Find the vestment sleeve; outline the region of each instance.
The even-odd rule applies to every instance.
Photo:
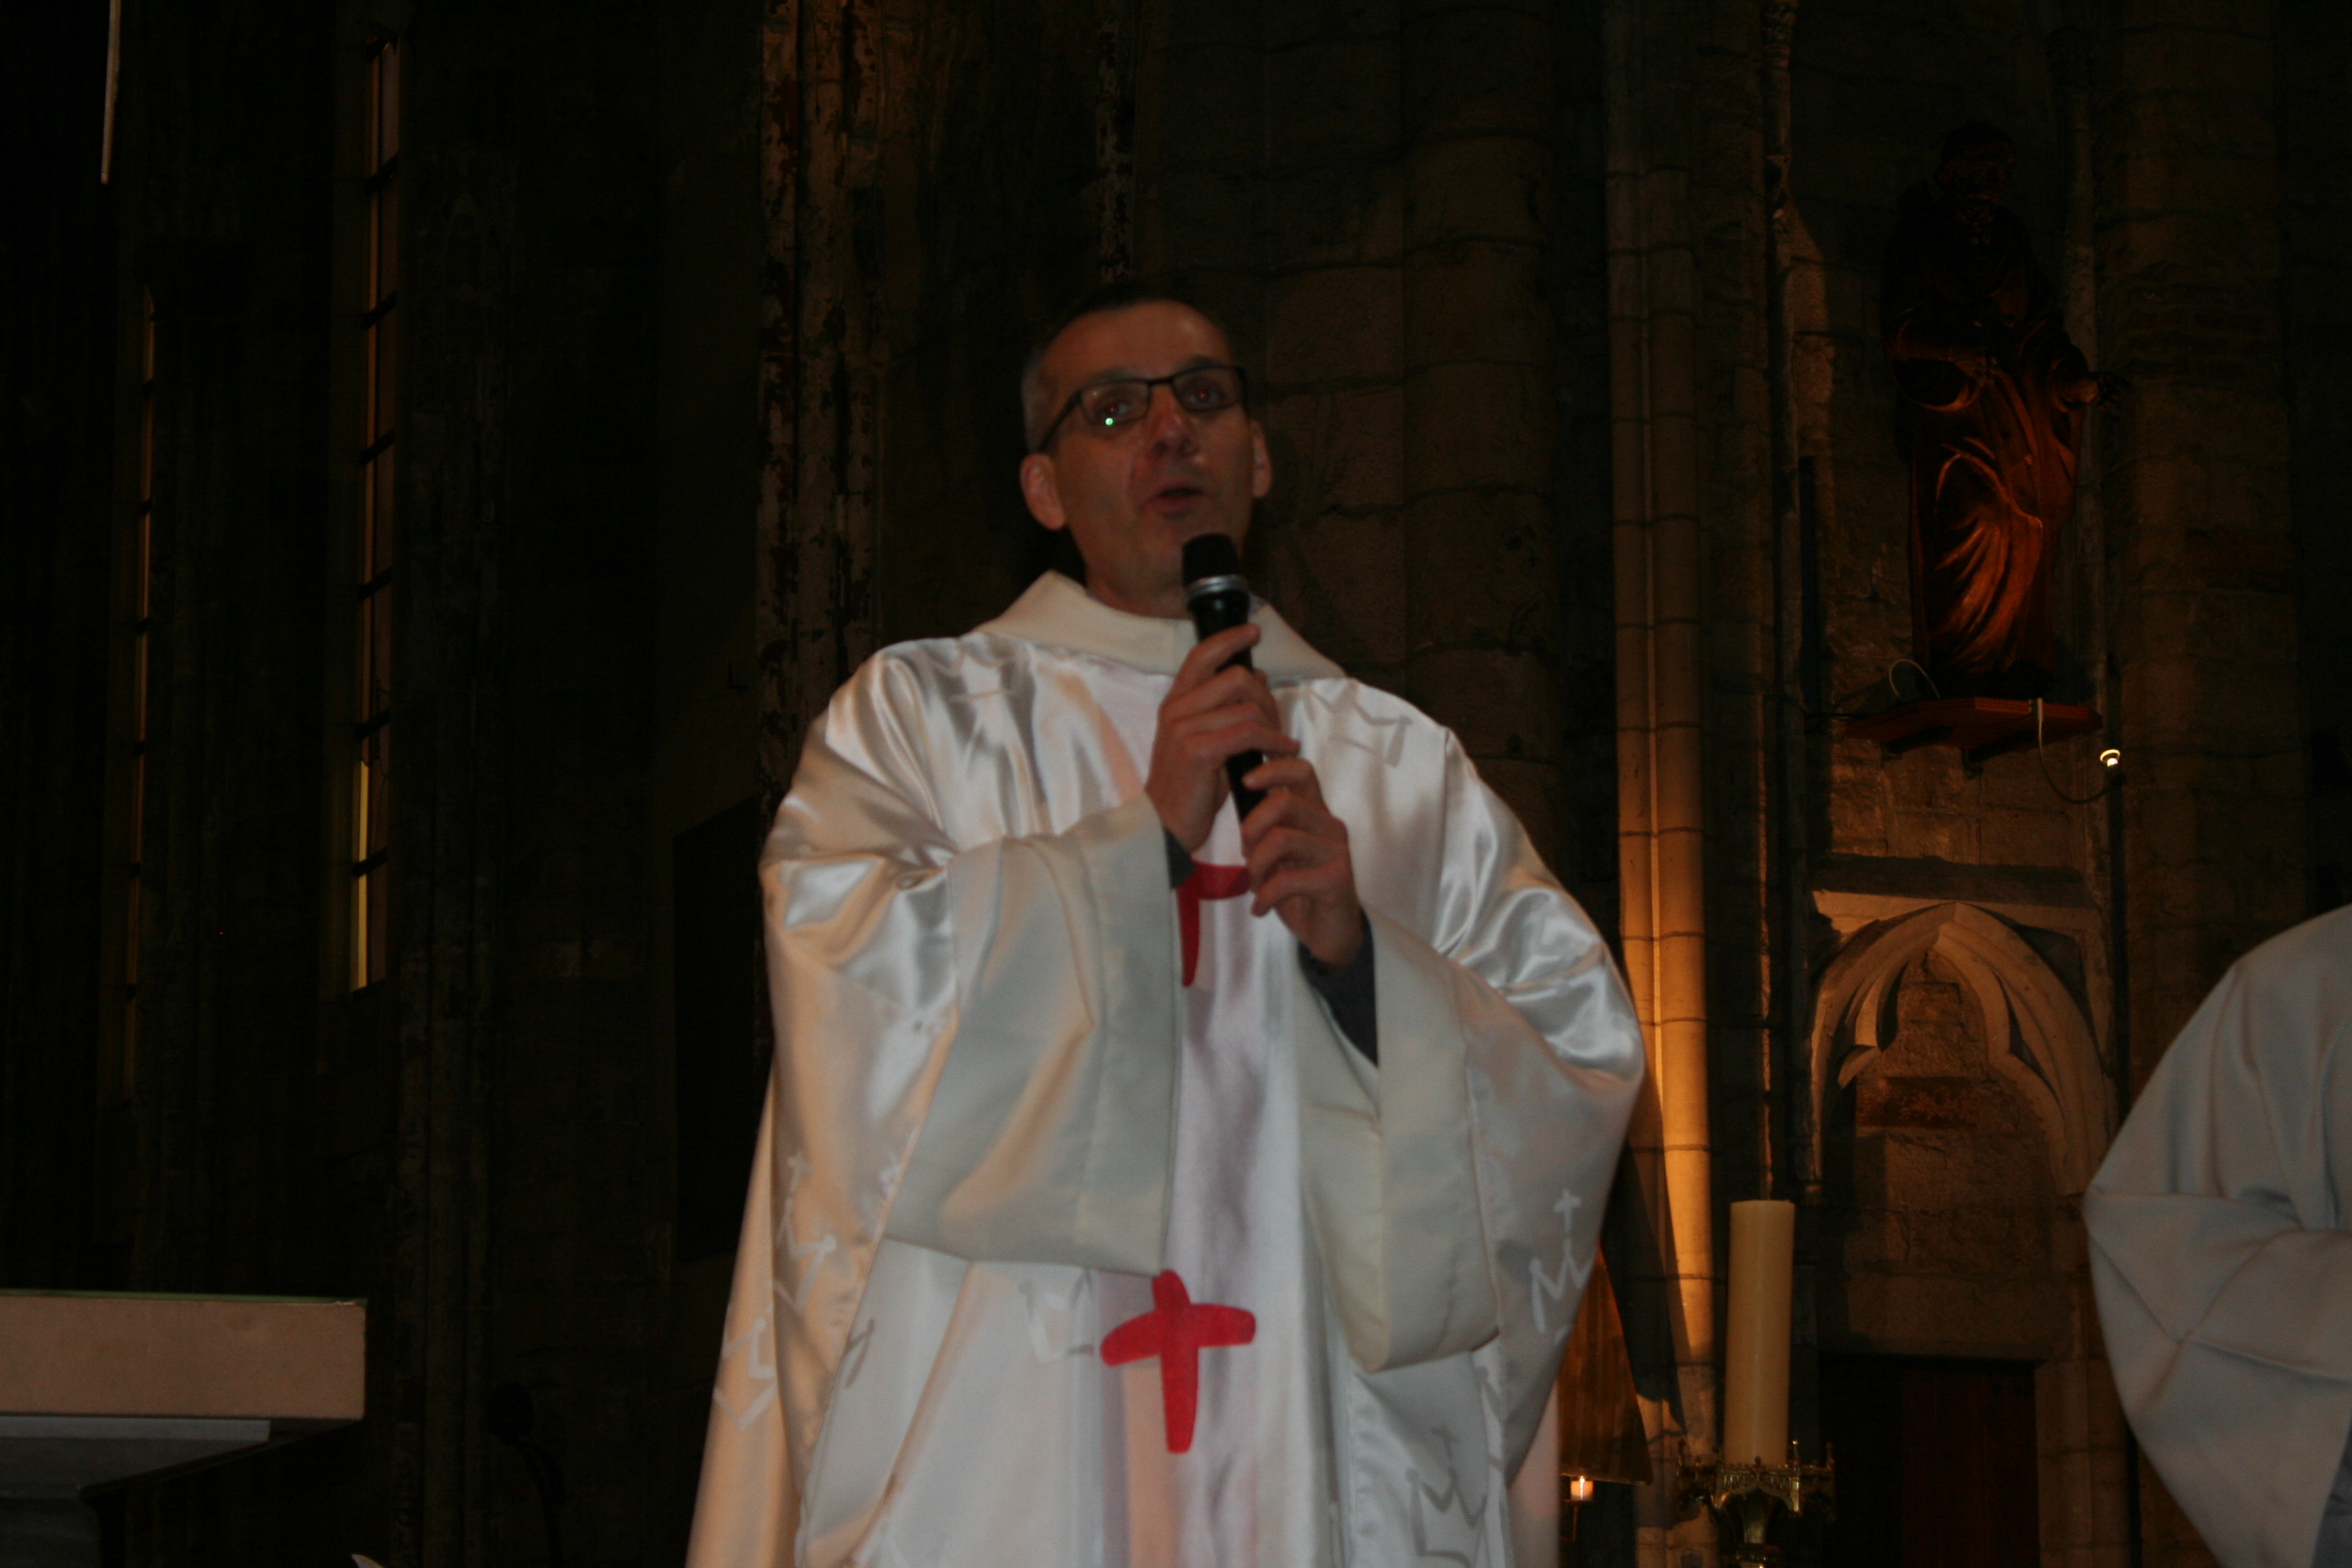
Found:
[[[971,1259],[1054,1263],[1151,1273],[1159,1264],[1174,1065],[1175,934],[1160,822],[1142,797],[1054,834],[1006,838],[960,849],[949,842],[929,805],[936,779],[906,716],[922,708],[906,671],[880,660],[844,689],[810,740],[762,859],[780,1096],[815,1182],[859,1167],[858,1148],[881,1151],[867,1192],[840,1194],[849,1212],[871,1212],[890,1236]]]
[[[1603,1206],[1644,1063],[1638,1024],[1605,945],[1589,920],[1542,865],[1516,821],[1447,737],[1441,813],[1406,848],[1429,869],[1435,890],[1413,909],[1372,907],[1380,1059],[1376,1069],[1344,1045],[1319,1004],[1302,1001],[1298,1037],[1310,1205],[1351,1355],[1367,1373],[1426,1362],[1492,1344],[1509,1405],[1505,1420],[1513,1454],[1532,1436],[1594,1254]]]
[[[2240,967],[2209,997],[2161,1062],[2085,1197],[2094,1279],[2110,1361],[2126,1411],[2149,1457],[2219,1560],[2231,1568],[2307,1568],[2352,1418],[2352,1247],[2328,1185],[2329,1120],[2344,1114],[2344,1020],[2321,1017],[2319,976],[2301,987],[2264,987]]]
[[[853,677],[813,728],[760,867],[776,1053],[729,1311],[705,1468],[704,1496],[764,1497],[760,1516],[706,1506],[690,1560],[697,1568],[763,1568],[783,1561],[832,1379],[842,1363],[877,1248],[886,1236],[966,1259],[1054,1263],[1152,1274],[1161,1266],[1174,1092],[1177,940],[1162,825],[1148,799],[1129,802],[1056,831],[959,845],[945,827],[935,790],[946,791],[923,725],[928,697],[912,670],[884,654]]]

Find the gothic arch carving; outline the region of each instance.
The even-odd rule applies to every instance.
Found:
[[[2064,1197],[2081,1193],[2095,1171],[2110,1135],[2110,1094],[2093,1025],[2063,980],[2012,925],[1974,904],[1940,901],[1873,923],[1854,933],[1821,976],[1808,1054],[1813,1126],[1824,1127],[1830,1101],[1894,1043],[1896,1007],[1903,973],[1922,955],[1935,952],[1958,972],[1980,1015],[1988,1062],[2033,1107],[2042,1126],[2055,1190]]]

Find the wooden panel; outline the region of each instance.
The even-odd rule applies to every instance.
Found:
[[[1845,1356],[1821,1359],[1822,1430],[1837,1459],[1837,1518],[1824,1533],[1825,1568],[1865,1568],[1899,1561],[1906,1568],[2012,1568],[2040,1560],[2034,1368],[2021,1363]]]

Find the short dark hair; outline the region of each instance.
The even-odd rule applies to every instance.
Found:
[[[1161,280],[1130,277],[1099,284],[1065,304],[1034,337],[1021,375],[1020,390],[1024,437],[1029,449],[1037,451],[1055,411],[1038,406],[1043,394],[1040,373],[1044,358],[1060,336],[1079,321],[1092,316],[1113,313],[1150,303],[1177,304],[1200,316],[1231,343],[1233,335],[1220,317],[1180,287]]]

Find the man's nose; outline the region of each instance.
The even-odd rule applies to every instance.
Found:
[[[1154,449],[1188,449],[1197,444],[1197,433],[1192,418],[1182,407],[1171,385],[1153,385],[1151,390],[1144,421],[1148,437]]]

